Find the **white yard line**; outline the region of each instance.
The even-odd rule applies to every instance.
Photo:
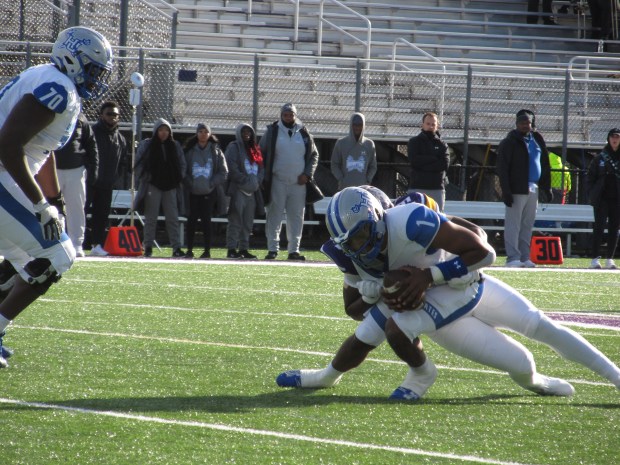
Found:
[[[210,346],[217,347],[238,349],[255,351],[256,350],[291,353],[316,356],[333,357],[335,353],[277,347],[261,346],[254,346],[243,344],[236,344],[208,341],[140,335],[111,332],[106,332],[57,328],[38,326],[30,326],[13,324],[11,328],[38,331],[45,331],[96,336],[157,341],[162,342]],[[495,370],[445,366],[441,365],[437,365],[439,369],[447,370],[490,374],[494,375],[507,376],[506,373]],[[610,383],[594,382],[583,380],[568,380],[571,382],[581,384],[599,386],[612,386]],[[398,360],[387,360],[383,359],[367,358],[366,361],[374,362],[384,364],[403,364]]]
[[[185,421],[118,412],[106,411],[72,407],[60,405],[0,398],[0,403],[32,408],[37,408],[49,410],[56,410],[68,412],[117,418],[136,421],[167,425],[182,426],[193,428],[200,428],[251,435],[284,439],[319,444],[323,444],[348,447],[366,450],[376,450],[428,457],[432,457],[476,463],[502,465],[526,465],[515,462],[509,462],[473,456],[442,453],[417,449],[382,445],[308,436],[281,432],[276,431],[237,427],[228,425],[195,421]]]

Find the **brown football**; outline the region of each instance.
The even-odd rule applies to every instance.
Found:
[[[396,292],[400,286],[400,282],[409,276],[411,274],[405,270],[393,270],[385,273],[383,280],[383,286],[386,293],[391,294]]]
[[[388,295],[395,294],[394,297],[398,296],[398,292],[401,282],[412,274],[406,270],[391,270],[384,274],[383,285],[384,290]],[[407,308],[402,308],[396,311],[419,309],[425,297],[425,292],[420,293],[422,294],[417,295],[412,304],[407,306]]]

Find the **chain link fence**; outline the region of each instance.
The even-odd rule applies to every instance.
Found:
[[[361,110],[366,116],[366,136],[378,141],[388,141],[394,148],[383,156],[377,185],[388,186],[392,196],[406,190],[408,171],[405,143],[410,137],[418,133],[424,111],[434,111],[440,116],[442,137],[463,152],[465,166],[468,152],[481,165],[492,166],[475,148],[498,144],[515,125],[515,112],[524,107],[536,113],[536,125],[554,152],[565,155],[569,148],[600,150],[603,146],[609,129],[620,125],[617,115],[620,99],[620,75],[596,66],[597,58],[591,57],[573,64],[565,71],[485,66],[440,65],[424,62],[383,63],[371,67],[359,59],[312,57],[168,49],[171,35],[170,16],[151,15],[152,7],[142,0],[122,2],[115,0],[82,1],[78,3],[80,24],[90,26],[102,32],[114,46],[116,61],[108,93],[99,100],[83,103],[88,120],[95,121],[102,100],[116,100],[121,110],[121,129],[131,131],[133,114],[136,110],[138,134],[150,135],[153,122],[160,116],[170,121],[176,133],[193,133],[198,122],[208,123],[216,134],[232,136],[239,122],[251,123],[261,135],[266,126],[278,118],[281,105],[291,101],[297,106],[300,118],[317,139],[332,140],[348,134],[350,113]],[[68,26],[77,3],[60,0],[0,0],[0,87],[27,67],[48,61],[52,42],[58,31]],[[134,109],[129,104],[130,77],[136,71],[145,76],[141,107]],[[451,175],[453,185],[466,186],[472,170]],[[329,176],[329,152],[322,152],[322,170]],[[138,46],[121,47],[120,42]]]
[[[93,28],[101,33],[115,46],[169,48],[174,46],[174,38],[176,17],[154,7],[144,0],[15,0],[0,0],[0,40],[40,42],[53,42],[59,31],[72,25],[80,25]]]

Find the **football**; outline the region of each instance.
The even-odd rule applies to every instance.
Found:
[[[384,291],[388,294],[393,294],[397,292],[400,286],[401,281],[407,278],[411,274],[405,270],[393,270],[385,273],[383,280],[383,285]]]
[[[409,270],[393,270],[385,273],[383,281],[383,291],[387,294],[387,298],[393,298],[398,297],[399,292],[402,281],[411,276],[412,273]],[[396,311],[419,309],[423,302],[425,297],[425,291],[421,291],[415,298],[412,303],[405,308],[399,306],[401,309]]]

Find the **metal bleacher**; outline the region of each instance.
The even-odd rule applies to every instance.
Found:
[[[574,14],[555,14],[560,25],[526,24],[526,7],[504,0],[445,0],[433,2],[428,0],[411,5],[401,5],[393,1],[371,2],[342,0],[341,4],[355,10],[369,20],[372,25],[372,58],[387,58],[391,56],[394,40],[403,38],[443,60],[483,60],[487,62],[512,60],[517,62],[543,64],[553,63],[564,65],[574,56],[598,52],[599,41],[584,38],[591,32],[583,18]],[[322,0],[295,0],[267,0],[263,1],[231,0],[205,0],[198,2],[187,0],[177,0],[171,3],[180,12],[177,45],[182,48],[218,49],[240,45],[255,49],[318,53],[317,37],[320,19],[317,7]],[[362,45],[349,36],[362,37],[366,26],[335,2],[323,1],[324,17],[342,29],[323,28],[322,55],[362,57]],[[400,47],[397,58],[406,58],[415,55],[415,50]]]
[[[471,88],[475,96],[468,110],[469,141],[498,142],[513,124],[514,108],[530,107],[544,118],[546,138],[555,143],[562,143],[565,74],[567,68],[576,58],[585,56],[613,58],[601,65],[611,73],[618,69],[618,54],[605,52],[598,40],[586,39],[592,35],[587,14],[554,14],[559,26],[526,23],[526,5],[507,0],[422,0],[413,5],[401,5],[394,1],[300,0],[175,0],[169,4],[178,14],[175,58],[203,59],[212,53],[215,60],[253,61],[258,53],[262,63],[285,66],[282,75],[261,77],[260,110],[271,119],[284,98],[294,100],[307,110],[303,117],[317,135],[330,138],[347,131],[346,122],[356,102],[354,75],[336,77],[333,68],[354,67],[352,59],[369,57],[364,66],[377,72],[366,76],[361,104],[368,121],[368,134],[372,137],[399,139],[417,125],[411,115],[442,107],[443,136],[452,141],[462,140],[465,115],[465,80],[451,77],[451,73],[465,73],[470,64],[478,66],[481,74],[488,73],[490,78],[475,79]],[[234,75],[206,77],[210,105],[205,106],[200,88],[206,81],[175,84],[175,113],[181,124],[190,124],[202,116],[223,127],[229,125],[240,105],[252,103],[252,75],[241,73]],[[617,91],[613,83],[588,91],[588,112],[582,112],[580,103],[570,103],[572,112],[569,127],[577,145],[585,141],[598,144],[611,118],[609,108],[605,107],[599,112],[593,102]],[[449,83],[439,96],[438,85],[429,81],[441,73]],[[564,0],[555,2],[556,11],[561,4],[575,5]],[[387,70],[397,71],[390,77],[381,73]],[[430,74],[413,77],[411,71]],[[538,85],[538,75],[547,81]],[[259,128],[266,122],[259,116]],[[610,50],[619,43],[608,43]],[[533,79],[523,84],[524,76]]]

